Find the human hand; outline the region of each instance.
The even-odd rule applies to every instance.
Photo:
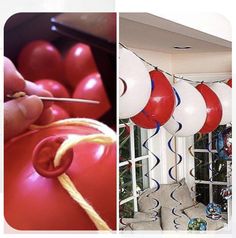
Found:
[[[42,89],[35,84],[24,79],[21,75],[17,70],[12,62],[8,58],[4,57],[4,140],[6,141],[15,136],[25,131],[32,123],[37,122],[37,124],[44,124],[48,123],[53,120],[52,112],[50,106],[53,104],[48,102],[43,103],[36,95],[40,96],[51,97],[52,95],[47,91]],[[24,97],[12,100],[7,99],[6,95],[10,94],[11,95],[17,92],[22,92],[32,96],[24,96]]]

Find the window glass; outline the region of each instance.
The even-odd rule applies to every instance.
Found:
[[[208,138],[208,134],[205,134],[201,136],[199,134],[195,134],[194,137],[194,142],[195,140],[194,147],[196,149],[207,149]]]
[[[120,206],[120,210],[119,208],[120,214],[120,218],[133,218],[134,214],[134,200],[132,200],[128,202],[121,205]]]
[[[212,169],[213,175],[212,180],[214,181],[227,182],[227,161],[223,160],[218,158],[217,154],[213,154],[213,158]]]
[[[119,140],[120,145],[119,150],[120,162],[127,160],[129,160],[131,156],[130,147],[130,136],[127,130],[128,130],[127,127],[123,127],[119,129],[119,138],[120,142]]]
[[[208,153],[196,152],[194,154],[196,158],[195,159],[195,176],[197,180],[203,180],[208,181],[209,179],[209,155]]]
[[[216,148],[217,136],[220,131],[225,130],[223,129],[227,126],[219,126],[216,130],[212,132],[212,149],[216,150]]]
[[[147,176],[148,168],[148,159],[143,159],[143,160],[136,162],[136,190],[138,194],[145,189],[149,187],[149,180]]]
[[[132,192],[133,191],[132,186],[132,172],[130,164],[128,164],[120,167],[119,185],[120,196],[120,200],[122,200],[129,197],[133,195]]]
[[[196,184],[196,193],[197,197],[196,198],[197,202],[200,202],[206,205],[210,204],[209,203],[209,185],[207,184]]]
[[[228,187],[225,185],[213,185],[213,202],[217,204],[221,205],[222,209],[222,212],[227,212],[227,200],[222,197],[221,192],[222,189]]]
[[[147,155],[148,153],[147,148],[146,150],[143,146],[143,142],[144,143],[147,137],[147,130],[141,128],[136,126],[134,126],[134,134],[135,150],[135,156],[136,158],[142,156]],[[148,146],[148,141],[146,145]]]

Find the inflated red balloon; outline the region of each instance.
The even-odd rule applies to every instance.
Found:
[[[73,98],[77,98],[95,100],[100,102],[99,104],[79,103],[75,103],[72,105],[72,109],[71,114],[76,117],[84,117],[96,119],[100,118],[103,115],[111,108],[111,104],[110,103],[101,79],[100,74],[96,73],[92,73],[94,74],[89,75],[79,82],[73,94]]]
[[[84,44],[78,43],[71,48],[66,55],[64,62],[64,64],[65,76],[68,82],[72,87],[76,87],[76,86],[80,80],[92,73],[97,71],[97,67],[90,48],[88,45]]]
[[[55,121],[65,119],[70,117],[67,111],[65,110],[61,107],[55,104],[54,103],[51,107],[52,113],[54,118],[53,121]]]
[[[70,95],[66,87],[61,83],[57,81],[50,79],[43,79],[41,80],[37,80],[35,83],[40,87],[50,92],[54,97],[63,98],[69,98],[70,96]],[[71,108],[72,103],[68,102],[55,102],[55,104],[56,104],[65,110],[70,114]]]
[[[73,151],[69,150],[65,155],[61,164],[57,167],[52,167],[52,161],[59,146],[69,135],[87,135],[101,132],[88,126],[67,126],[57,126],[31,131],[24,134],[12,140],[5,144],[4,157],[4,208],[5,218],[9,225],[16,229],[25,230],[96,230],[95,226],[84,210],[71,197],[58,181],[57,176],[65,172],[70,177],[76,188],[108,225],[112,229],[116,229],[116,147],[115,143],[107,145],[88,142],[83,142],[73,147]]]
[[[33,41],[27,44],[20,52],[18,59],[18,68],[19,72],[23,75],[25,79],[32,81],[38,80],[44,78],[50,78],[56,80],[62,80],[62,74],[63,64],[61,55],[59,51],[49,42],[42,40],[36,40],[38,41]]]
[[[227,83],[232,89],[232,79],[231,79],[227,81]]]
[[[140,127],[147,129],[153,129],[157,127],[157,122],[151,118],[142,111],[135,116],[130,119],[134,122],[134,123]]]
[[[207,117],[205,122],[202,128],[199,132],[204,134],[209,133],[215,130],[218,126],[221,120],[222,116],[222,107],[220,101],[218,97],[213,91],[212,89],[211,89],[206,85],[202,83],[198,85],[197,84],[196,88],[202,95],[206,103],[207,109]]]
[[[146,128],[145,126],[151,125],[150,126],[154,125],[154,121],[155,123],[155,128],[158,122],[161,125],[165,124],[168,121],[172,114],[175,106],[175,97],[173,89],[171,85],[168,80],[162,72],[155,70],[154,70],[150,72],[150,76],[152,81],[152,90],[151,95],[147,104],[143,110],[142,112],[131,118],[133,122],[140,123],[136,125]],[[145,120],[145,123],[144,121],[143,123],[141,119]]]
[[[66,89],[64,85],[57,81],[50,79],[40,79],[42,80],[37,80],[35,83],[40,87],[43,89],[47,90],[47,91],[51,92],[54,97],[62,97],[66,98],[70,97],[68,90]]]

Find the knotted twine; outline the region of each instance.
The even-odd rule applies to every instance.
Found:
[[[40,126],[38,125],[32,125],[31,128],[32,130],[59,126],[67,126],[71,125],[78,126],[88,126],[96,129],[102,133],[87,135],[69,135],[67,139],[61,144],[56,153],[53,162],[55,167],[60,165],[61,160],[63,156],[68,150],[72,148],[76,145],[82,142],[91,142],[103,144],[113,144],[116,140],[116,135],[114,131],[104,124],[95,120],[91,119],[83,118],[69,118],[71,119],[66,119],[54,122],[47,125]],[[83,208],[94,224],[98,230],[111,230],[107,224],[100,216],[95,210],[82,195],[77,189],[72,181],[69,176],[65,172],[59,176],[57,178],[62,186],[68,193],[71,197],[74,200]]]

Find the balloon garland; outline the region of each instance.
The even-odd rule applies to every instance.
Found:
[[[197,133],[204,134],[212,132],[220,125],[225,125],[231,122],[232,112],[232,103],[231,96],[232,78],[226,83],[222,83],[226,80],[218,80],[211,82],[209,86],[205,85],[209,82],[199,81],[195,81],[179,76],[173,75],[161,69],[132,52],[137,58],[155,70],[150,72],[151,86],[151,94],[145,105],[135,115],[130,116],[132,121],[137,125],[143,128],[150,129],[156,128],[156,132],[144,142],[143,146],[149,150],[145,145],[149,139],[158,133],[159,127],[163,125],[166,130],[173,136],[168,142],[168,146],[171,151],[176,154],[170,145],[175,136],[184,137],[191,136]],[[220,157],[230,158],[232,141],[223,132],[217,134],[218,138],[217,150]],[[129,86],[124,76],[127,73],[123,72],[124,73],[120,79],[123,83],[120,87],[120,97],[123,97],[128,91],[136,96],[137,104],[140,96],[135,90]],[[161,103],[158,98],[162,99],[173,94],[174,89],[175,93],[175,98],[176,105],[174,109],[171,113],[168,107],[170,103],[166,106]],[[165,84],[169,80],[164,80],[161,85],[166,88],[157,87],[158,83],[165,78],[165,74],[171,76],[175,79],[179,79],[179,81],[173,85],[172,93]],[[199,161],[195,167],[198,166],[199,168],[207,165],[214,175],[209,179],[212,183],[213,177],[217,175],[213,170],[213,164],[205,163],[195,156],[191,146],[189,149],[190,154]],[[206,230],[207,225],[205,221],[197,218],[189,222],[189,228],[198,226],[197,230]],[[210,203],[207,211],[209,217],[220,217],[220,212],[216,205]],[[169,169],[169,177],[177,183],[177,180],[172,174],[172,170],[178,166],[182,161],[181,155],[177,154],[178,160],[176,164]],[[230,188],[222,189],[221,194],[225,199],[229,199],[232,195]],[[124,101],[120,105],[120,109],[123,107],[129,111],[129,106],[121,106],[125,105]],[[196,179],[195,175],[193,174],[194,168],[190,170],[190,175]],[[160,159],[154,154],[157,161],[154,167],[158,165]],[[171,198],[178,202],[174,196],[174,191],[171,192]],[[178,229],[177,217],[174,221],[176,229]],[[189,83],[200,83],[195,88]],[[173,208],[172,213],[177,216],[179,216],[175,211],[176,208]],[[120,43],[123,49],[129,50],[127,47]],[[211,216],[211,211],[218,213]],[[155,181],[158,190],[160,185]],[[222,139],[224,142],[224,148],[222,148]],[[168,118],[168,120],[161,118],[161,116]],[[128,101],[126,105],[132,105]],[[195,198],[199,195],[195,192]],[[212,162],[215,163],[219,158]],[[201,135],[198,140],[202,139]],[[150,172],[155,168],[151,168]],[[208,151],[210,152],[208,144]],[[157,200],[157,206],[159,204]]]
[[[167,115],[170,119],[165,123],[164,127],[172,134],[176,136],[190,136],[198,132],[206,133],[213,130],[218,126],[219,118],[221,117],[220,125],[225,125],[231,121],[231,109],[232,103],[231,96],[230,79],[227,85],[224,81],[226,80],[217,80],[213,82],[210,82],[211,86],[209,87],[204,84],[209,82],[199,81],[194,81],[181,76],[173,75],[159,68],[130,50],[127,47],[120,43],[120,73],[119,77],[120,93],[120,119],[133,117],[132,120],[140,126],[144,128],[155,128],[155,121],[158,121],[162,126],[164,123],[160,120],[162,119],[158,113],[162,112],[162,116]],[[179,122],[184,126],[176,133],[178,126],[174,120],[169,116],[168,111],[171,107],[169,102],[169,108],[160,102],[159,103],[159,107],[156,107],[154,101],[158,102],[158,93],[162,92],[169,93],[169,98],[173,93],[168,88],[166,79],[159,86],[163,85],[164,91],[157,87],[156,90],[152,90],[154,84],[155,88],[155,84],[152,75],[156,74],[159,81],[167,75],[180,80],[173,86],[178,92],[182,101],[182,105],[172,113]],[[150,73],[151,79],[147,74],[144,63],[155,69]],[[195,88],[188,83],[200,83],[200,85]],[[154,117],[157,115],[158,120]],[[165,98],[167,98],[167,94],[165,94]]]

